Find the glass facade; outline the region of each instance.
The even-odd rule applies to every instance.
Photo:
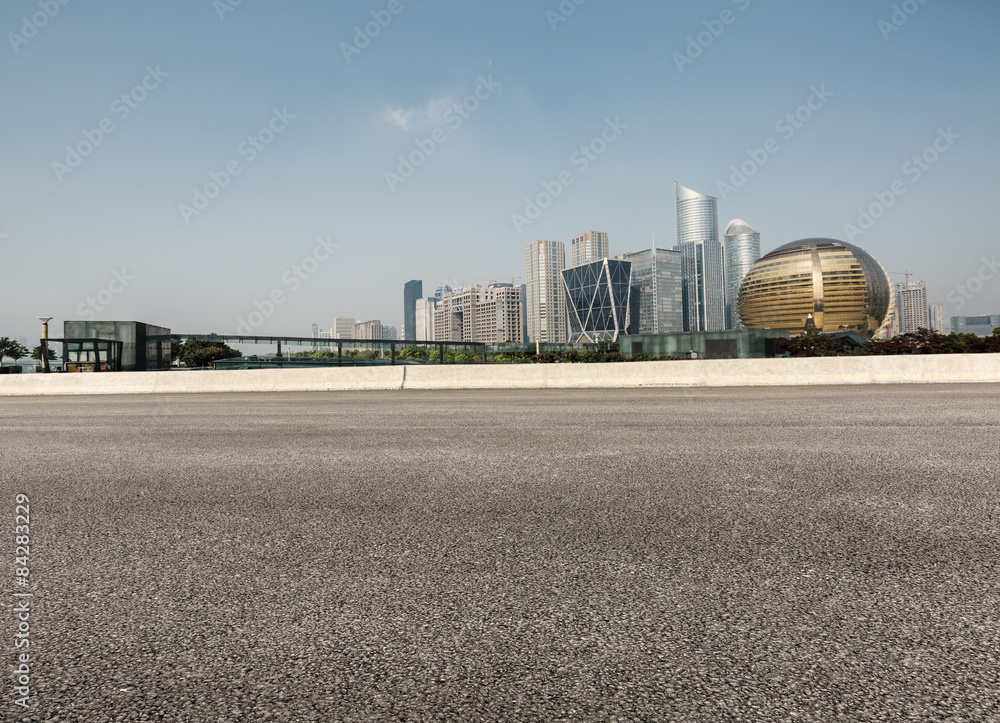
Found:
[[[738,301],[740,285],[761,254],[760,233],[744,221],[736,219],[728,224],[724,234],[724,258],[726,291],[725,300],[725,320],[727,329],[736,329],[742,326],[738,310]]]
[[[983,336],[991,336],[994,328],[1000,328],[1000,314],[994,315],[966,316],[955,316],[951,317],[951,321],[952,331],[956,333],[971,333]]]
[[[741,329],[710,332],[693,332],[623,336],[620,340],[620,351],[625,358],[630,358],[642,352],[652,357],[665,356],[688,357],[693,353],[700,359],[747,358],[762,358],[775,356],[774,339],[789,337],[789,331],[781,329],[751,330]]]
[[[600,341],[615,341],[627,329],[629,313],[629,299],[631,287],[631,261],[604,259],[563,270],[562,277],[569,316],[570,331],[569,338],[570,343],[594,343]]]
[[[417,338],[416,321],[416,303],[418,299],[422,298],[422,280],[411,280],[404,285],[404,310],[403,317],[404,321],[403,340],[414,340]]]
[[[97,339],[123,342],[121,357],[121,371],[147,371],[169,369],[171,362],[171,348],[170,329],[134,321],[64,321],[64,336],[68,339]]]
[[[644,251],[621,254],[614,258],[632,262],[629,321],[628,334],[649,334],[684,331],[683,280],[683,258],[679,251],[660,249],[650,249]]]
[[[738,303],[740,317],[745,327],[752,329],[776,328],[787,329],[793,334],[803,333],[810,315],[817,330],[824,332],[854,331],[869,338],[879,333],[888,319],[891,305],[888,276],[875,259],[859,247],[832,239],[817,238],[797,241],[784,245],[764,256],[755,264],[742,283]]]
[[[675,182],[675,194],[677,233],[677,249],[683,255],[685,331],[712,331],[725,329],[725,291],[723,249],[719,240],[717,198],[695,192]]]

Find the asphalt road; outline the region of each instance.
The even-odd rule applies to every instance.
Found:
[[[30,586],[15,587],[13,535],[7,534],[6,606],[18,604],[12,593],[30,591],[30,709],[14,705],[13,677],[4,682],[0,720],[91,721],[571,721],[1000,721],[1000,384],[864,387],[125,396],[0,399],[0,467],[4,528],[13,532],[16,493],[30,497]],[[3,667],[14,669],[18,623],[14,611],[4,614]]]

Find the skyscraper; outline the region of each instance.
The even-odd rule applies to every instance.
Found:
[[[438,303],[436,299],[434,297],[418,299],[415,304],[415,341],[433,341],[433,335],[434,312]]]
[[[760,235],[758,231],[741,219],[734,219],[727,226],[724,233],[724,268],[726,289],[725,300],[725,315],[726,329],[742,328],[738,312],[738,302],[740,286],[743,280],[754,264],[761,257]]]
[[[451,286],[447,284],[441,284],[435,291],[435,296],[433,297],[435,301],[440,302],[443,300],[444,294],[452,292],[453,290]]]
[[[719,241],[717,199],[694,191],[675,182],[675,198],[677,233],[677,249],[683,256],[685,323],[685,331],[717,331],[725,328],[725,296],[723,250]]]
[[[416,328],[415,319],[415,306],[417,299],[422,298],[422,280],[411,280],[404,285],[403,336],[403,340],[416,340],[415,332]]]
[[[631,271],[631,261],[606,258],[566,269],[562,273],[569,315],[569,341],[573,343],[595,343],[601,341],[617,341],[620,334],[626,334],[628,324]]]
[[[561,242],[541,240],[527,244],[525,251],[525,276],[527,296],[528,341],[564,343],[567,339],[567,313],[561,273],[565,268],[565,245]]]
[[[895,334],[904,334],[916,331],[920,328],[928,328],[926,293],[926,286],[924,281],[906,281],[892,285],[895,298],[896,326],[893,330]]]
[[[573,267],[607,258],[609,257],[608,233],[598,231],[587,231],[587,232],[571,239],[571,262],[569,266]]]
[[[929,305],[929,321],[931,330],[938,333],[947,333],[945,320],[944,305],[941,303],[933,303]]]
[[[628,334],[650,334],[680,332],[684,330],[683,283],[683,258],[679,251],[654,248],[646,250],[615,255],[615,259],[631,261],[630,321]]]

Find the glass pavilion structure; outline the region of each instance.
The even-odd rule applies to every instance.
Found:
[[[629,321],[629,307],[631,288],[631,261],[605,259],[562,270],[562,277],[569,320],[569,342],[574,343],[594,343],[602,341],[617,341],[620,335],[626,333]]]

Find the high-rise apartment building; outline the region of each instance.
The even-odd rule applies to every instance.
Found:
[[[944,307],[943,303],[933,303],[929,305],[929,317],[930,329],[937,333],[948,333],[946,327]]]
[[[336,317],[331,330],[333,334],[332,338],[345,339],[353,338],[354,331],[354,327],[357,321],[354,317]]]
[[[567,309],[561,274],[565,267],[565,245],[561,242],[542,240],[527,244],[525,251],[525,277],[527,293],[528,342],[566,343],[567,338]]]
[[[905,281],[893,285],[895,300],[894,334],[903,334],[915,332],[920,328],[928,328],[928,310],[926,298],[926,286],[924,281]]]
[[[433,335],[434,325],[434,313],[438,301],[434,298],[422,298],[415,302],[415,341],[432,341],[434,337]]]
[[[522,302],[521,289],[510,284],[490,284],[479,303],[476,316],[475,341],[487,343],[521,342],[523,338],[522,321]]]
[[[678,332],[684,331],[683,278],[683,257],[679,251],[663,249],[650,249],[642,251],[619,254],[613,258],[631,262],[630,322],[628,330],[629,334],[652,334]]]
[[[382,325],[382,334],[381,338],[384,340],[394,341],[398,340],[398,331],[396,326],[388,325]]]
[[[433,341],[500,343],[508,341],[520,341],[523,336],[521,325],[522,309],[520,288],[507,284],[492,284],[486,287],[478,285],[467,286],[444,293],[441,302],[435,304],[434,310]]]
[[[421,280],[411,280],[404,285],[403,335],[403,340],[414,340],[416,324],[415,319],[415,309],[416,301],[423,296]]]
[[[601,260],[609,257],[608,233],[597,231],[588,231],[571,240],[570,254],[571,258],[570,266],[573,267]]]
[[[698,193],[675,182],[675,201],[677,232],[677,250],[681,252],[684,260],[684,285],[685,331],[717,331],[725,328],[725,292],[723,250],[719,240],[717,198]]]
[[[725,316],[725,329],[742,328],[738,311],[738,304],[740,285],[747,274],[761,255],[760,235],[758,231],[741,219],[734,219],[727,226],[724,233]]]
[[[371,321],[358,322],[353,325],[352,338],[356,339],[373,340],[379,340],[383,339],[383,326],[380,320],[369,320]]]

